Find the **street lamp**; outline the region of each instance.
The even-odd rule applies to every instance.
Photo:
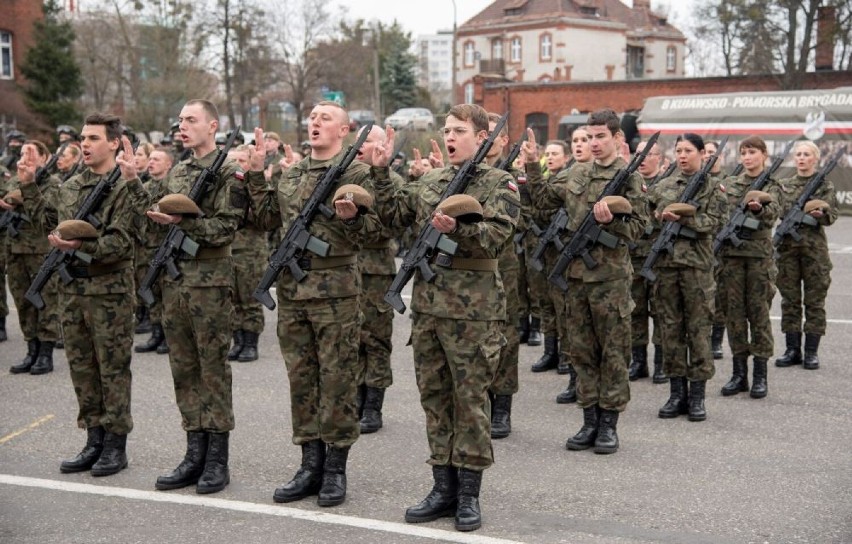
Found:
[[[363,27],[364,40],[371,42],[373,53],[373,86],[372,107],[376,120],[379,125],[383,122],[381,107],[381,100],[379,74],[378,34],[375,29],[368,27]]]
[[[456,58],[457,54],[457,29],[456,8],[456,4],[455,0],[451,0],[453,5],[453,22],[452,45],[452,66],[451,89],[450,106],[454,105],[456,102],[456,85],[457,79],[456,70],[457,62]]]

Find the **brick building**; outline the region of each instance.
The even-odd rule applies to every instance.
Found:
[[[41,124],[27,109],[18,85],[22,83],[20,68],[27,50],[32,46],[34,39],[33,23],[43,18],[42,0],[3,0],[2,16],[0,20],[0,139],[9,130],[16,127],[25,132],[38,128]]]

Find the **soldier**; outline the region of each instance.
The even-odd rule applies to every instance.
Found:
[[[134,277],[137,281],[137,289],[148,267],[148,260],[139,261],[143,257],[139,252],[146,242],[145,225],[148,221],[144,214],[146,210],[147,195],[142,194],[145,198],[142,203],[142,207],[137,215],[135,222],[138,227],[134,229],[135,249],[134,267],[137,272]],[[137,145],[134,157],[135,165],[140,182],[144,185],[150,178],[148,170],[149,157],[154,148],[153,144],[146,142]],[[152,332],[152,324],[148,307],[139,299],[135,313],[136,319],[135,334],[146,334]]]
[[[66,146],[57,161],[57,175],[59,175],[62,182],[63,182],[70,178],[75,172],[82,155],[82,152],[78,144],[75,142]]]
[[[724,337],[726,317],[726,302],[724,289],[718,288],[721,284],[723,280],[722,276],[724,268],[722,259],[717,259],[714,268],[714,277],[717,286],[716,293],[714,313],[711,331],[711,349],[714,360],[718,360],[723,358],[723,353],[722,344]],[[724,188],[725,176],[722,172],[722,161],[720,156],[720,160],[716,161],[710,171],[710,173],[713,177],[714,183],[721,184]],[[713,141],[705,141],[705,160],[716,154],[719,145]],[[724,226],[720,224],[720,228]]]
[[[507,317],[505,290],[498,268],[497,258],[511,236],[519,215],[520,202],[511,175],[480,163],[465,192],[481,205],[482,220],[466,223],[436,208],[447,183],[452,180],[458,167],[471,158],[488,135],[488,112],[476,105],[462,104],[450,109],[442,132],[451,167],[432,169],[416,183],[410,183],[395,191],[384,169],[377,169],[376,190],[378,205],[383,221],[395,228],[413,224],[418,232],[426,222],[459,244],[454,256],[439,253],[431,264],[438,277],[430,283],[415,277],[411,307],[413,312],[412,341],[420,400],[425,413],[434,487],[425,499],[405,512],[406,522],[417,523],[454,515],[456,530],[471,531],[481,527],[479,495],[483,471],[493,464],[488,395],[500,358],[500,351],[505,342],[501,330]],[[382,148],[376,147],[382,157],[376,164],[387,164],[393,152],[393,137]]]
[[[104,476],[117,473],[127,467],[126,440],[133,427],[131,412],[131,353],[134,303],[132,259],[132,213],[125,181],[136,178],[129,141],[124,138],[124,152],[118,160],[115,153],[122,145],[120,120],[115,116],[96,113],[87,117],[81,133],[85,169],[61,185],[56,201],[59,222],[71,219],[95,187],[119,163],[122,178],[108,193],[95,214],[100,224],[95,228],[97,239],[82,239],[59,232],[51,233],[47,238],[52,247],[64,251],[74,250],[92,256],[91,263],[74,260],[68,272],[75,279],[69,283],[57,282],[63,306],[62,325],[66,341],[65,350],[79,407],[78,425],[87,430],[87,443],[76,457],[62,462],[59,469],[64,473],[91,470],[93,476]],[[33,179],[28,167],[26,181]]]
[[[265,169],[268,181],[278,176],[281,172],[281,168],[280,164],[281,160],[285,158],[282,152],[282,145],[280,136],[276,132],[268,131],[264,133],[264,140],[266,144]]]
[[[618,450],[617,421],[630,398],[627,370],[630,353],[630,314],[633,308],[630,290],[632,268],[626,243],[618,243],[614,249],[595,244],[590,253],[599,266],[589,269],[581,259],[574,260],[566,271],[569,296],[564,297],[565,320],[569,338],[568,356],[577,373],[577,403],[583,409],[584,423],[580,431],[566,442],[566,449],[584,450],[594,446],[595,453],[608,454]],[[587,126],[593,162],[581,164],[568,172],[564,182],[533,187],[534,201],[542,206],[564,206],[569,216],[568,231],[575,231],[591,209],[597,224],[606,232],[628,242],[637,239],[645,229],[646,219],[641,177],[635,172],[622,187],[611,208],[607,200],[598,200],[602,190],[627,163],[618,154],[623,137],[618,116],[610,108],[590,113]],[[529,164],[537,160],[533,138],[524,146],[525,162]]]
[[[61,125],[56,128],[58,141],[60,145],[66,142],[75,142],[79,141],[79,136],[77,132],[74,128],[69,125]]]
[[[246,193],[239,179],[239,168],[232,162],[226,161],[215,177],[215,182],[197,204],[204,215],[196,217],[147,211],[148,218],[161,225],[176,224],[200,246],[194,258],[180,260],[182,277],[175,280],[165,276],[162,283],[163,325],[167,339],[176,400],[187,436],[187,449],[184,459],[175,470],[158,478],[154,487],[160,490],[176,489],[196,484],[196,493],[205,494],[221,491],[229,482],[229,433],[234,427],[231,370],[227,360],[231,330],[231,303],[230,292],[233,281],[230,247],[238,224],[248,204]],[[217,153],[215,138],[219,116],[216,108],[210,101],[195,99],[187,102],[179,114],[179,137],[192,156],[174,167],[165,180],[167,193],[188,194],[203,169],[212,165]]]
[[[137,212],[139,220],[138,230],[142,230],[144,234],[143,242],[137,245],[135,262],[136,266],[136,281],[138,285],[142,282],[150,266],[150,262],[168,230],[165,226],[149,221],[144,213],[147,209],[150,202],[158,202],[166,193],[165,180],[172,166],[172,156],[168,151],[155,149],[150,154],[147,164],[148,181],[142,183],[145,193],[141,194],[141,205]],[[151,325],[151,336],[147,341],[134,347],[134,351],[138,353],[145,353],[155,351],[159,354],[168,354],[169,350],[162,323],[163,316],[162,289],[162,279],[152,285],[154,301],[147,309]]]
[[[9,288],[18,311],[18,319],[27,347],[27,354],[20,363],[9,368],[11,373],[45,374],[53,371],[53,350],[60,337],[59,330],[58,302],[53,281],[43,296],[46,306],[40,310],[31,304],[24,296],[50,248],[47,237],[57,224],[55,204],[56,194],[61,181],[55,176],[46,174],[40,182],[25,181],[19,176],[13,178],[9,188],[15,192],[0,201],[0,207],[9,213],[20,212],[27,218],[19,222],[17,232],[8,231],[8,272]],[[22,149],[37,170],[44,167],[50,155],[46,146],[39,141],[31,140],[25,143]]]
[[[22,145],[26,142],[27,138],[25,134],[17,130],[13,130],[6,134],[6,147],[4,155],[0,159],[0,165],[13,174],[17,171],[17,163],[21,156]]]
[[[263,274],[268,254],[267,250],[266,231],[255,224],[253,211],[249,208],[241,220],[232,245],[234,283],[232,293],[234,316],[232,323],[233,343],[227,357],[229,361],[248,362],[255,361],[259,358],[258,347],[258,339],[264,328],[264,317],[262,305],[252,296],[253,288],[259,284]],[[230,150],[227,157],[239,165],[242,177],[250,169],[249,158],[249,146],[241,145]]]
[[[739,236],[743,243],[739,248],[726,243],[719,254],[723,269],[719,274],[726,304],[726,315],[729,343],[733,356],[733,376],[722,389],[723,396],[730,396],[748,390],[748,356],[753,356],[753,379],[750,395],[753,399],[767,396],[767,363],[773,352],[773,337],[769,314],[777,271],[773,258],[772,229],[781,209],[777,185],[770,179],[765,187],[767,191],[750,191],[750,185],[763,172],[768,155],[765,142],[760,137],[750,136],[739,144],[740,159],[744,167],[744,173],[727,179],[726,190],[729,211],[735,209],[740,202],[747,202],[747,214],[760,224],[755,231],[743,229]]]
[[[363,244],[376,240],[383,228],[375,212],[363,207],[363,214],[352,201],[338,200],[333,203],[337,217],[327,218],[319,213],[310,226],[311,234],[330,244],[329,256],[319,257],[307,252],[298,262],[307,275],[301,282],[285,271],[277,285],[279,343],[289,378],[293,442],[302,449],[302,463],[292,480],[275,490],[273,498],[276,502],[291,502],[317,494],[319,506],[334,506],[344,502],[346,494],[346,467],[350,448],[359,436],[359,421],[356,396],[365,371],[358,357],[360,276],[357,266],[357,254]],[[325,171],[344,157],[343,142],[349,131],[349,120],[346,111],[334,102],[323,101],[316,104],[309,115],[310,156],[289,168],[274,187],[269,187],[262,174],[265,149],[262,131],[255,128],[256,145],[250,151],[251,170],[248,184],[257,223],[268,230],[283,224],[285,233],[301,211]],[[353,162],[340,177],[339,184],[368,185],[370,168],[363,163]],[[351,213],[343,214],[344,201],[352,205]]]
[[[691,236],[675,238],[673,252],[660,257],[654,270],[658,277],[652,293],[661,334],[663,353],[663,371],[670,381],[670,398],[657,414],[661,418],[673,418],[686,413],[690,421],[706,420],[705,397],[706,383],[715,373],[709,340],[710,322],[712,318],[714,295],[712,237],[725,217],[726,205],[723,193],[711,179],[705,180],[694,201],[698,205],[684,204],[668,207],[678,201],[691,177],[702,168],[704,143],[700,136],[692,133],[677,136],[675,150],[679,172],[656,183],[648,193],[649,209],[657,222],[678,221],[695,233]]]
[[[825,335],[826,327],[825,300],[831,280],[830,275],[832,268],[824,227],[832,225],[837,220],[837,204],[835,190],[832,182],[826,179],[812,197],[812,209],[808,212],[817,225],[802,227],[799,231],[802,237],[798,242],[786,236],[778,248],[777,259],[778,273],[777,286],[781,295],[782,329],[785,335],[786,349],[784,355],[775,360],[776,367],[786,367],[803,364],[804,368],[813,370],[819,367],[818,348],[821,337]],[[814,174],[820,159],[820,149],[811,141],[803,141],[796,144],[794,151],[797,175],[778,182],[782,218],[788,212]],[[801,352],[802,311],[803,305],[805,338],[804,361]]]

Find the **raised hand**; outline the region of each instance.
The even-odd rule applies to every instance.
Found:
[[[527,140],[522,143],[521,150],[521,156],[524,163],[530,163],[539,161],[537,142],[536,144],[535,133],[531,128],[527,128]]]
[[[254,130],[255,140],[255,146],[247,145],[249,157],[250,170],[254,172],[264,172],[266,154],[263,130],[256,126]]]
[[[288,144],[284,144],[284,157],[279,161],[279,165],[283,171],[291,167],[296,161],[295,157],[292,150],[292,146]]]
[[[443,168],[444,164],[443,154],[436,140],[430,139],[432,150],[428,158],[432,168]]]
[[[22,149],[22,153],[17,165],[17,175],[21,184],[24,185],[34,182],[38,165],[38,158],[36,148],[32,145],[24,145]]]
[[[117,155],[116,162],[120,169],[122,178],[126,180],[132,180],[138,177],[138,171],[135,162],[133,147],[126,135],[121,137],[122,151]]]
[[[387,137],[384,143],[376,144],[373,149],[373,165],[379,167],[385,167],[389,166],[394,154],[395,142],[395,131],[390,125],[386,125],[386,133]]]

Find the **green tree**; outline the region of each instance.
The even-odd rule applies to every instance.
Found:
[[[393,51],[382,67],[380,82],[385,111],[391,113],[400,108],[415,106],[418,101],[418,92],[416,79],[414,73],[414,67],[416,63],[416,58],[405,50]]]
[[[27,80],[22,87],[28,107],[35,113],[40,115],[50,124],[54,126],[67,123],[77,123],[80,116],[74,102],[81,96],[83,87],[79,68],[75,60],[72,49],[75,37],[74,31],[69,23],[59,19],[60,8],[55,0],[46,0],[43,7],[44,19],[34,24],[34,45],[27,52],[21,67],[21,72]]]

